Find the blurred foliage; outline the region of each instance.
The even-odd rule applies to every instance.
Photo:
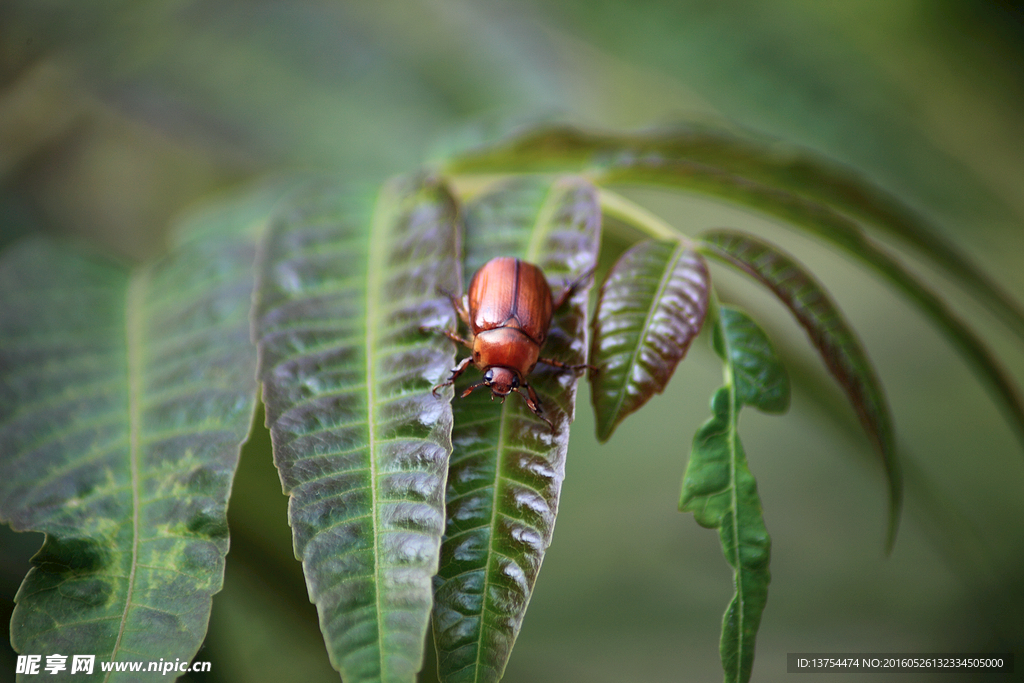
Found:
[[[376,180],[527,122],[553,118],[606,127],[638,127],[682,119],[721,122],[816,148],[857,168],[936,219],[949,236],[1019,298],[1024,298],[1024,192],[1024,13],[1019,2],[954,0],[690,0],[508,3],[459,0],[356,2],[240,0],[78,3],[65,0],[7,0],[0,4],[0,248],[34,230],[66,235],[135,262],[162,250],[171,217],[233,187],[285,171],[328,168],[351,178]],[[757,473],[774,551],[772,595],[759,638],[758,680],[783,680],[787,651],[968,651],[1023,643],[1024,460],[996,410],[952,351],[906,304],[819,245],[733,208],[650,193],[642,196],[686,232],[739,224],[783,245],[823,278],[857,327],[891,396],[907,466],[908,518],[891,559],[881,557],[885,492],[855,421],[781,307],[718,270],[715,282],[763,321],[797,382],[792,413],[775,422],[745,415],[744,441]],[[731,589],[714,539],[674,511],[680,465],[719,378],[707,344],[697,342],[666,394],[599,448],[584,410],[573,433],[557,532],[508,671],[507,680],[664,680],[717,678],[720,611]],[[198,658],[214,664],[203,680],[338,680],[327,664],[290,541],[265,432],[258,428],[245,451],[230,510],[233,534],[225,590],[215,598],[211,631]],[[0,530],[0,617],[3,621],[39,538]],[[1024,376],[1023,354],[1004,330],[982,316],[977,323],[1018,379]],[[13,671],[12,652],[0,651],[0,680]]]

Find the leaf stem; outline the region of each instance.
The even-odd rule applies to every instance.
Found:
[[[469,201],[490,190],[497,184],[506,179],[517,176],[515,174],[503,173],[473,173],[449,174],[445,173],[443,176],[457,198],[462,202]]]
[[[688,237],[648,210],[617,193],[602,187],[598,187],[598,195],[602,213],[622,221],[638,229],[655,239],[668,240],[679,242],[692,249],[693,242]]]

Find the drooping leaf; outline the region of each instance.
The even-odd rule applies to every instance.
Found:
[[[693,189],[730,194],[729,183],[713,182],[713,176],[743,178],[763,187],[785,191],[865,221],[909,243],[934,264],[959,281],[1018,335],[1024,339],[1024,311],[1014,299],[944,238],[938,230],[905,203],[854,172],[808,150],[772,141],[762,141],[704,128],[679,128],[628,135],[592,133],[565,126],[543,127],[498,145],[465,154],[451,162],[452,172],[523,171],[575,171],[591,168],[611,168],[613,176],[624,181],[639,179],[631,176],[671,169],[672,176],[690,176],[688,183]]]
[[[890,502],[888,547],[894,542],[902,498],[902,480],[897,457],[891,416],[886,398],[876,374],[856,335],[822,285],[792,258],[773,245],[746,234],[724,230],[714,230],[703,234],[700,246],[704,252],[744,271],[770,289],[790,310],[803,327],[831,373],[846,394],[864,428],[881,458],[889,483]]]
[[[259,267],[259,293],[254,327],[260,353],[259,372],[275,458],[285,492],[291,496],[289,514],[296,556],[302,561],[311,600],[316,604],[331,661],[346,681],[413,681],[421,665],[443,523],[445,470],[450,449],[451,410],[447,402],[431,395],[431,387],[449,368],[454,355],[449,341],[420,332],[421,324],[452,325],[454,313],[439,291],[458,287],[456,205],[444,186],[429,179],[402,179],[387,184],[377,195],[352,192],[331,183],[319,184],[286,201],[272,224]]]
[[[522,622],[546,548],[550,544],[565,467],[569,423],[573,420],[577,374],[541,364],[527,378],[541,399],[545,416],[553,422],[554,430],[532,413],[518,396],[509,396],[503,405],[490,401],[486,388],[454,401],[453,452],[448,480],[446,529],[439,572],[435,580],[434,632],[441,679],[445,683],[500,680]],[[480,197],[465,208],[467,276],[495,255],[516,256],[542,267],[557,297],[562,288],[590,270],[596,259],[601,214],[593,187],[579,179],[521,178]],[[586,298],[589,283],[585,283],[555,316],[542,356],[573,364],[584,363],[586,347]]]
[[[12,643],[23,654],[96,654],[95,671],[103,661],[190,660],[206,634],[212,595],[221,589],[228,538],[226,505],[241,444],[249,430],[255,400],[255,350],[249,341],[248,320],[253,284],[254,234],[243,225],[227,226],[214,220],[201,226],[207,236],[201,241],[184,240],[163,259],[131,269],[37,238],[10,249],[0,261],[0,497],[0,516],[16,529],[41,531],[47,535],[19,592],[12,622]],[[112,673],[103,680],[136,680],[138,675]]]
[[[1012,379],[977,335],[946,305],[944,301],[909,271],[893,256],[864,235],[856,223],[826,206],[786,192],[723,173],[676,162],[654,163],[610,170],[602,176],[605,181],[624,180],[662,184],[701,191],[729,198],[759,209],[813,232],[838,245],[878,272],[905,294],[951,341],[993,393],[1015,431],[1019,441],[1024,445],[1024,404]]]
[[[785,371],[764,334],[751,319],[739,310],[723,306],[718,309],[715,333],[715,348],[724,361],[726,384],[717,390],[711,401],[712,417],[695,434],[689,460],[684,477],[679,509],[693,513],[697,522],[706,528],[718,528],[724,555],[733,569],[735,593],[724,615],[720,649],[726,683],[744,683],[750,679],[755,649],[755,639],[767,598],[771,542],[764,522],[755,480],[749,469],[738,432],[739,410],[744,404],[774,411],[788,404],[788,382]]]
[[[643,405],[655,394],[663,391],[676,367],[701,329],[708,306],[709,278],[707,267],[700,255],[682,243],[646,240],[635,245],[623,254],[611,270],[601,287],[594,319],[590,363],[598,369],[591,373],[591,387],[599,440],[606,441],[620,421]]]

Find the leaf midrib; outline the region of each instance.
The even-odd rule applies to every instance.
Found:
[[[730,484],[730,505],[732,516],[733,553],[736,595],[738,614],[736,634],[736,667],[734,680],[738,683],[742,680],[744,630],[743,626],[745,610],[739,532],[737,469],[738,408],[731,343],[720,317],[719,318],[725,353],[724,373],[729,397],[728,435]]]
[[[527,262],[536,264],[542,245],[542,240],[547,234],[552,220],[559,205],[558,201],[563,193],[563,183],[553,182],[549,187],[533,224],[524,257]]]
[[[489,532],[487,562],[485,566],[480,619],[480,625],[476,647],[476,660],[474,664],[474,680],[479,680],[482,663],[483,645],[483,638],[486,627],[484,617],[486,612],[491,578],[491,565],[497,554],[495,547],[495,527],[498,515],[499,491],[502,478],[501,471],[502,454],[505,448],[507,418],[510,407],[502,406],[499,421],[499,430],[496,447],[494,486],[491,504],[491,516],[488,526]]]
[[[501,472],[502,456],[508,447],[506,425],[513,408],[509,405],[501,405],[498,437],[496,441],[494,488],[491,504],[491,517],[489,523],[488,557],[484,573],[483,597],[476,649],[477,655],[473,666],[474,672],[474,680],[480,680],[482,661],[484,632],[487,628],[484,622],[491,579],[491,565],[497,554],[495,547],[496,536],[495,529],[498,514],[499,492],[502,476]],[[562,189],[561,183],[552,183],[544,197],[531,230],[524,257],[527,262],[536,263],[542,243],[542,239],[545,235],[557,208]],[[513,645],[517,634],[512,632]]]
[[[139,479],[138,462],[141,445],[141,404],[143,364],[142,351],[144,297],[149,281],[149,272],[144,270],[132,274],[126,291],[125,320],[126,354],[128,396],[129,450],[130,483],[132,499],[132,537],[131,560],[124,608],[121,617],[116,640],[109,661],[115,661],[125,632],[135,586],[138,563],[139,529]],[[112,670],[104,678],[104,682],[109,680]]]
[[[371,522],[373,527],[373,544],[375,584],[374,588],[376,613],[377,639],[381,680],[386,680],[385,671],[383,616],[381,597],[381,588],[384,584],[380,559],[380,527],[376,461],[375,369],[376,327],[383,262],[382,253],[384,249],[382,234],[386,232],[390,212],[384,211],[385,200],[383,196],[385,189],[378,197],[371,222],[368,250],[365,304],[366,308],[365,357],[366,367],[367,423],[370,487]]]

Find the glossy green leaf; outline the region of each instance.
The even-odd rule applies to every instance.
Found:
[[[755,649],[755,640],[767,596],[771,542],[765,526],[755,480],[749,469],[738,433],[739,410],[744,404],[775,412],[789,403],[788,379],[766,336],[748,316],[735,308],[719,307],[715,331],[715,347],[724,362],[726,384],[717,390],[711,401],[712,417],[695,434],[688,464],[684,477],[679,509],[693,513],[697,522],[705,527],[718,529],[724,554],[733,569],[735,593],[724,615],[720,650],[726,683],[744,683],[750,679]]]
[[[316,604],[331,661],[346,681],[413,681],[421,665],[444,517],[444,481],[450,447],[451,411],[447,402],[431,395],[431,387],[449,368],[454,355],[449,341],[420,332],[421,324],[452,325],[454,312],[439,291],[458,287],[456,205],[444,186],[432,180],[399,180],[386,184],[378,195],[353,193],[326,181],[287,200],[274,220],[260,262],[255,331],[260,353],[259,372],[275,458],[285,492],[290,495],[289,514],[296,557],[302,561],[311,600]]]
[[[747,273],[773,292],[789,309],[803,327],[831,373],[846,394],[867,434],[881,457],[889,483],[890,502],[889,547],[894,543],[902,497],[902,480],[897,459],[892,419],[883,389],[869,360],[854,332],[823,286],[792,258],[773,245],[746,234],[723,230],[716,230],[703,234],[700,246],[703,251]]]
[[[788,375],[779,361],[766,335],[748,316],[733,308],[722,307],[719,313],[721,323],[715,326],[713,333],[713,343],[716,351],[728,364],[737,396],[741,404],[752,406],[768,413],[783,413],[789,407],[790,389]]]
[[[577,374],[541,364],[527,379],[536,390],[554,430],[533,414],[518,396],[511,396],[502,404],[491,401],[486,388],[454,401],[453,451],[447,490],[447,524],[439,573],[435,580],[434,632],[441,678],[445,683],[500,680],[522,622],[546,548],[550,544],[564,471],[570,424],[574,416]],[[578,179],[529,178],[511,182],[475,200],[465,208],[467,276],[495,255],[517,256],[542,266],[557,297],[562,287],[588,271],[595,264],[601,218],[594,187]],[[587,282],[554,316],[551,333],[540,355],[573,364],[585,362]],[[479,379],[476,369],[470,368],[455,391]]]
[[[46,538],[19,592],[12,622],[12,643],[21,654],[94,654],[97,680],[135,680],[129,673],[99,675],[100,664],[109,661],[190,660],[206,634],[212,595],[221,589],[228,538],[226,506],[241,443],[249,430],[255,399],[255,350],[248,339],[255,242],[247,224],[230,227],[215,221],[201,225],[207,236],[200,244],[186,240],[157,262],[130,269],[39,238],[9,249],[0,262],[0,493],[0,516],[16,529],[42,531]]]
[[[701,329],[708,306],[709,273],[702,257],[686,245],[674,242],[646,240],[635,245],[623,254],[612,268],[601,287],[594,320],[590,363],[598,369],[591,373],[591,393],[596,417],[598,439],[605,442],[620,422],[641,407],[655,394],[663,391],[678,364]]]
[[[824,205],[872,224],[916,247],[920,253],[961,283],[1020,336],[1024,339],[1024,311],[1014,299],[944,238],[934,226],[899,199],[854,172],[807,150],[778,142],[745,138],[704,128],[679,128],[629,135],[591,133],[562,125],[537,129],[505,143],[467,154],[452,162],[452,171],[571,171],[608,168],[614,179],[628,181],[640,179],[675,184],[683,177],[688,188],[723,194],[743,202],[743,193],[733,186],[752,180],[751,190],[760,186],[798,195],[814,204]]]

